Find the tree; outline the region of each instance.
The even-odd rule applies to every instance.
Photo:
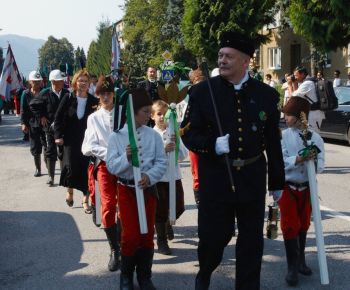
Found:
[[[112,30],[112,26],[109,20],[104,20],[99,23],[97,29],[98,33],[98,37],[96,41],[92,41],[89,47],[87,59],[86,64],[87,62],[87,67],[88,71],[92,74],[98,75],[103,74],[109,74],[111,70],[111,52]]]
[[[350,17],[349,0],[327,0],[321,1],[293,0],[287,9],[287,13],[295,33],[304,37],[307,41],[311,43],[315,50],[324,53],[334,50],[338,48],[347,46],[350,41]]]
[[[44,66],[51,70],[60,68],[60,65],[65,65],[66,63],[71,66],[75,65],[74,64],[74,50],[73,46],[66,38],[58,39],[54,38],[53,36],[49,36],[48,40],[44,44],[39,50],[39,65],[43,71],[45,70]]]
[[[79,49],[81,48],[78,46],[74,53],[75,54],[74,65],[74,69],[77,70],[84,68],[85,68],[86,64],[86,58],[85,53],[83,48]]]
[[[184,15],[182,23],[182,30],[184,37],[186,47],[194,54],[199,57],[207,57],[209,61],[213,62],[217,59],[218,41],[223,32],[232,30],[246,34],[256,41],[257,46],[269,40],[269,35],[263,35],[259,33],[264,26],[273,23],[276,11],[275,0],[238,0],[234,1],[218,0],[211,1],[209,0],[185,0],[184,5]]]
[[[194,56],[185,48],[182,33],[179,28],[183,14],[183,0],[155,0],[151,1],[137,0],[128,0],[125,5],[125,15],[123,19],[125,24],[123,35],[127,43],[124,51],[122,57],[127,68],[131,70],[133,76],[140,76],[144,75],[148,64],[158,67],[164,62],[162,55],[165,50],[170,51],[175,61],[179,62],[183,62],[187,64],[193,62]]]

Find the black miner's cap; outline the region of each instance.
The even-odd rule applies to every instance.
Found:
[[[220,48],[226,47],[230,47],[238,50],[250,56],[250,57],[254,57],[253,56],[255,49],[254,43],[252,39],[241,33],[233,31],[228,31],[230,32],[224,32],[220,40]]]

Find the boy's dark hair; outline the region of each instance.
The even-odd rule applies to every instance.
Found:
[[[302,73],[306,75],[308,74],[308,73],[306,68],[302,66],[297,66],[294,71],[299,71],[297,72]]]

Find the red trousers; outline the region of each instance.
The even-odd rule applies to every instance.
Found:
[[[139,224],[136,195],[134,188],[119,184],[118,185],[118,197],[119,215],[121,223],[121,254],[124,256],[134,256],[137,250],[141,248],[148,248],[153,249],[154,245],[153,241],[156,209],[157,202],[156,197],[153,193],[147,190],[144,190],[145,207],[148,231],[148,234],[141,234]]]
[[[97,179],[101,196],[101,221],[105,228],[108,228],[114,225],[116,221],[117,203],[117,177],[110,174],[107,170],[105,162],[101,161],[97,168]],[[95,181],[93,173],[94,166],[90,163],[88,170],[88,179],[90,196],[92,205],[95,205]]]
[[[191,167],[192,174],[193,180],[193,188],[194,190],[198,190],[199,188],[198,169],[198,154],[195,153],[191,151],[189,151],[189,155]]]
[[[281,218],[281,228],[283,236],[285,240],[294,238],[298,236],[300,232],[307,232],[310,226],[311,212],[310,192],[308,187],[301,191],[295,190],[286,185],[279,201],[280,212]]]

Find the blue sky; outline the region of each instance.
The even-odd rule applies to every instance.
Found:
[[[66,37],[72,43],[75,48],[78,46],[83,47],[86,53],[88,49],[90,42],[97,37],[97,33],[96,28],[99,22],[104,19],[108,19],[112,22],[122,19],[123,11],[120,6],[124,4],[124,0],[61,0],[57,1],[47,0],[2,0],[0,6],[1,13],[0,22],[0,35],[11,34],[15,34],[34,38],[38,38],[46,40],[51,34],[56,38]]]

